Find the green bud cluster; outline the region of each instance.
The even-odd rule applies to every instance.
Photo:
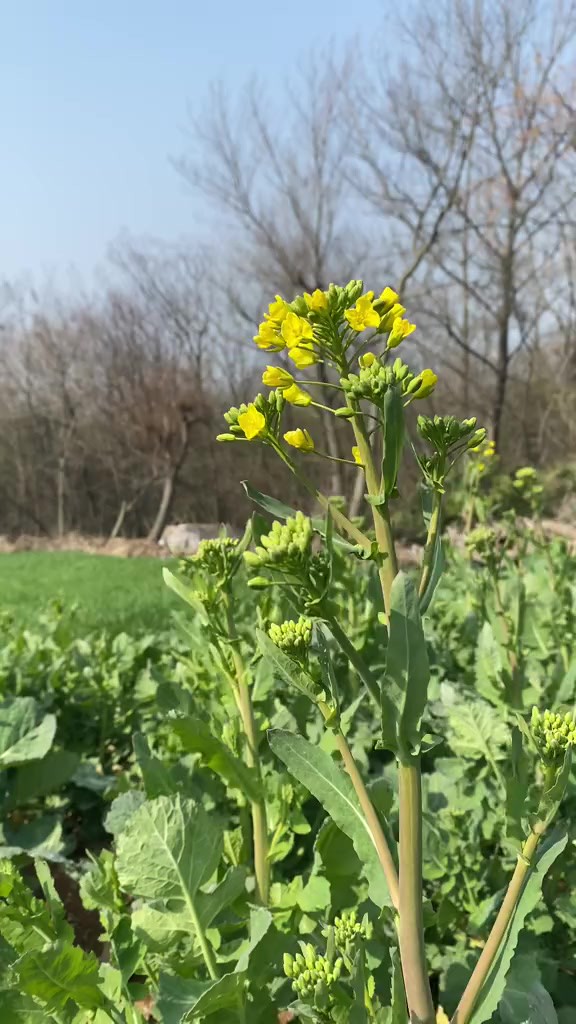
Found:
[[[543,492],[543,487],[538,481],[538,476],[536,470],[532,467],[524,467],[517,470],[514,477],[513,486],[522,493],[523,497],[530,501],[538,498]]]
[[[338,981],[342,972],[343,962],[342,958],[336,958],[333,963],[325,956],[319,955],[313,945],[300,943],[302,951],[294,956],[285,953],[283,964],[285,975],[291,979],[293,989],[300,999],[323,1008],[331,1002],[331,990]]]
[[[416,377],[398,357],[391,366],[384,366],[376,359],[369,365],[362,366],[358,374],[353,373],[341,379],[340,383],[344,391],[349,397],[357,400],[366,399],[377,405],[381,405],[387,391],[394,386],[400,386],[403,394],[408,394],[410,385]]]
[[[336,947],[350,957],[353,952],[355,943],[358,938],[365,939],[369,938],[369,927],[367,917],[360,923],[357,918],[357,914],[355,910],[345,911],[334,919],[334,938]]]
[[[179,571],[184,574],[190,574],[191,570],[199,569],[208,575],[217,579],[225,578],[229,573],[235,559],[238,543],[237,539],[225,536],[201,541],[195,554],[190,558],[181,559],[179,563]]]
[[[294,571],[304,567],[310,558],[313,535],[312,522],[298,510],[294,516],[287,519],[284,524],[275,520],[269,533],[261,537],[260,545],[253,551],[246,551],[243,558],[251,568],[275,567]]]
[[[563,716],[547,709],[542,715],[535,706],[532,711],[531,722],[531,732],[543,763],[547,766],[557,766],[562,763],[567,748],[576,744],[576,723],[572,714],[568,711]]]
[[[499,545],[497,533],[493,528],[486,526],[480,526],[470,531],[465,540],[466,547],[471,555],[475,554],[483,558],[490,558]]]
[[[434,450],[442,454],[446,454],[454,448],[466,442],[465,449],[472,450],[482,443],[486,436],[486,428],[477,428],[477,419],[473,417],[468,419],[460,420],[453,416],[439,416],[429,417],[421,415],[417,421],[417,429],[422,438],[430,443]]]
[[[281,390],[274,390],[267,396],[260,393],[254,397],[252,404],[265,416],[267,432],[274,437],[278,437],[281,415],[286,404]],[[239,417],[248,411],[248,404],[243,403],[238,407],[233,406],[224,414],[224,418],[229,428],[229,432],[217,435],[217,440],[224,441],[231,441],[245,438],[245,434],[238,422]]]
[[[313,624],[310,618],[300,616],[297,621],[291,620],[285,621],[279,625],[271,624],[269,631],[269,637],[282,651],[296,660],[301,661],[305,658],[312,639],[312,632]]]

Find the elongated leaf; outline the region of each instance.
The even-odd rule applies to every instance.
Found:
[[[269,732],[269,740],[272,750],[286,765],[291,774],[307,788],[319,801],[335,823],[352,841],[355,850],[362,864],[369,887],[370,896],[377,906],[391,905],[390,897],[379,860],[369,828],[359,806],[350,778],[332,759],[328,754],[302,737],[282,730]]]
[[[368,1024],[368,1019],[365,1002],[366,975],[365,968],[365,956],[363,948],[359,948],[356,953],[354,960],[352,976],[352,986],[354,994],[354,1003],[350,1010],[349,1019],[349,1024]]]
[[[483,987],[470,1020],[470,1024],[485,1024],[496,1010],[504,992],[507,976],[517,944],[519,935],[527,916],[536,906],[540,899],[543,879],[554,861],[565,848],[568,838],[567,834],[554,833],[541,847],[536,857],[534,866],[526,882],[501,948]]]
[[[202,719],[190,715],[172,720],[170,724],[174,731],[181,741],[186,751],[200,754],[204,763],[212,770],[222,777],[229,785],[238,789],[251,801],[258,802],[262,796],[255,773],[233,754]]]
[[[428,655],[422,625],[417,588],[409,576],[400,571],[395,578],[392,586],[389,637],[387,655],[385,688],[392,684],[392,699],[396,698],[399,715],[398,730],[399,745],[403,753],[409,756],[419,750],[421,738],[421,722],[426,705],[429,676]],[[383,720],[383,733],[388,725]]]
[[[169,796],[177,792],[179,787],[168,765],[152,754],[147,738],[143,734],[135,733],[133,737],[133,744],[135,756],[142,775],[146,796],[150,799],[163,795]]]
[[[32,697],[18,697],[0,702],[0,768],[7,768],[44,757],[52,745],[56,729],[56,719],[54,715],[47,715],[38,723],[38,705]]]
[[[208,620],[205,607],[196,594],[194,587],[188,582],[183,580],[177,576],[164,566],[162,573],[164,583],[179,597],[186,603],[191,606],[201,621],[208,625]]]
[[[391,951],[392,968],[391,983],[391,1013],[390,1024],[408,1024],[408,1017],[406,997],[401,964],[398,950],[395,949]]]
[[[121,886],[130,894],[152,900],[174,900],[186,905],[193,901],[200,886],[209,881],[218,866],[223,842],[222,831],[217,822],[191,801],[178,796],[171,797],[161,796],[142,805],[129,819],[118,839],[116,869]]]
[[[216,981],[206,982],[164,974],[160,975],[157,1005],[163,1024],[186,1024],[197,1021],[204,1016],[209,1016],[219,1011],[238,1005],[245,979],[239,972],[225,975]]]
[[[405,431],[405,420],[402,396],[398,387],[394,386],[387,389],[384,397],[383,414],[383,453],[382,466],[383,496],[387,501],[395,490],[403,451]]]
[[[287,505],[272,497],[262,493],[252,486],[249,482],[244,480],[242,486],[248,498],[255,504],[276,519],[283,520],[295,516],[297,510]]]
[[[431,557],[431,570],[427,586],[420,600],[420,608],[421,614],[425,614],[429,607],[445,567],[445,557],[443,548],[440,522],[438,528]],[[434,497],[430,490],[425,489],[422,494],[423,518],[428,531],[432,513],[432,509]]]

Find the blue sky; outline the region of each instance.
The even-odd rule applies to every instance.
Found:
[[[282,82],[314,46],[323,50],[331,39],[340,46],[356,35],[366,41],[382,23],[382,0],[289,0],[283,4],[260,0],[24,0],[3,4],[0,39],[0,119],[3,143],[0,164],[0,279],[31,271],[36,279],[66,277],[75,266],[86,282],[104,258],[108,243],[124,231],[174,239],[193,232],[195,204],[168,159],[183,152],[188,104],[200,109],[211,81],[222,80],[233,91],[256,71],[272,94],[281,94]]]

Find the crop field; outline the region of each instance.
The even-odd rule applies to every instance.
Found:
[[[277,297],[263,326],[266,344],[280,346],[280,323],[288,322],[305,369],[315,357],[307,339],[320,338],[324,357],[339,373],[341,427],[349,431],[350,467],[362,475],[367,498],[362,516],[348,516],[344,502],[329,500],[303,475],[317,452],[311,431],[280,427],[286,403],[311,404],[286,369],[269,366],[263,377],[271,393],[227,412],[222,443],[267,444],[315,497],[314,517],[248,487],[254,511],[243,537],[204,540],[192,558],[169,562],[60,553],[11,554],[0,557],[0,1018],[14,1024],[195,1024],[548,1024],[576,1022],[576,791],[572,755],[576,740],[576,553],[542,532],[543,487],[533,467],[518,467],[501,485],[498,453],[475,418],[418,415],[414,450],[426,538],[417,567],[399,569],[389,507],[401,497],[407,408],[435,390],[436,374],[364,353],[358,366],[358,335],[376,324],[394,349],[414,325],[385,311],[398,296],[388,287],[377,300],[356,281],[288,304]],[[442,520],[448,490],[466,542],[454,549],[446,538]]]
[[[60,602],[70,623],[79,634],[99,629],[116,631],[141,632],[150,628],[161,629],[168,626],[175,603],[162,581],[162,561],[155,558],[138,558],[124,559],[78,552],[55,551],[0,554],[0,609],[11,613],[18,622],[32,627],[51,602]]]

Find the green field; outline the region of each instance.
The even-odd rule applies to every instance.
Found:
[[[74,552],[23,552],[0,555],[0,610],[8,610],[23,624],[32,625],[53,599],[61,600],[68,610],[76,606],[72,620],[79,634],[101,628],[136,633],[150,628],[159,629],[169,626],[172,612],[179,604],[162,582],[162,560],[152,558],[136,558],[128,559]]]

